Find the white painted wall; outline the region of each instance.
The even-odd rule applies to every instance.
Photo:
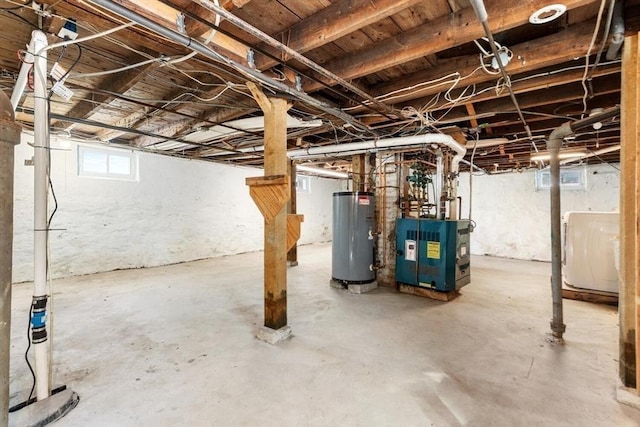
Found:
[[[535,171],[528,171],[520,173],[473,176],[473,207],[472,218],[478,224],[471,237],[471,250],[473,254],[498,256],[520,259],[549,261],[551,252],[550,245],[549,190],[535,192]],[[619,165],[587,166],[587,191],[562,191],[561,206],[561,213],[572,210],[585,211],[611,211],[619,209],[619,183],[620,179]],[[469,174],[463,173],[460,178],[458,192],[463,198],[462,218],[467,218],[469,206]]]
[[[262,169],[238,167],[182,159],[139,152],[139,182],[80,177],[77,173],[77,143],[64,151],[53,151],[51,175],[59,207],[51,227],[64,230],[50,232],[50,245],[52,277],[61,277],[120,269],[154,266],[259,250],[263,248],[263,219],[250,197],[245,177],[263,175]],[[32,157],[34,150],[25,143],[33,138],[23,134],[23,143],[16,148],[13,282],[33,280],[33,166],[24,166],[24,161]],[[298,193],[298,212],[305,215],[300,245],[331,240],[331,194],[342,190],[343,182],[311,177],[311,193]]]

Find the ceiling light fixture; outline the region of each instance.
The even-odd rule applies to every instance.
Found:
[[[591,116],[596,115],[602,113],[604,110],[604,108],[593,108],[589,114],[589,116]],[[594,130],[598,130],[602,128],[603,125],[601,121],[599,121],[595,123],[594,122],[592,126]]]
[[[541,8],[536,11],[530,16],[529,21],[532,24],[545,24],[554,20],[558,18],[563,15],[566,11],[566,6],[563,4],[557,3],[559,4],[552,4]]]
[[[571,159],[574,158],[581,157],[587,154],[586,150],[582,149],[573,149],[571,150],[564,150],[559,152],[558,158],[561,160]],[[539,152],[537,153],[532,153],[529,160],[533,162],[538,161],[549,161],[551,156],[549,152]]]
[[[347,179],[348,175],[347,173],[326,169],[301,165],[296,165],[296,171],[305,173],[321,175],[327,177],[343,179]]]

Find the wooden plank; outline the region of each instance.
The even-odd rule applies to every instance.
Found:
[[[352,184],[353,191],[365,191],[366,179],[365,170],[366,154],[359,154],[357,155],[353,155],[352,158],[351,168],[353,185]]]
[[[450,301],[454,299],[460,295],[459,291],[442,292],[430,289],[398,283],[398,292],[403,293],[424,297],[440,301],[446,302]]]
[[[301,53],[307,52],[345,36],[419,2],[419,0],[340,0],[282,31],[277,38],[283,41],[291,48]],[[259,57],[256,62],[257,68],[263,70],[273,66],[277,63],[269,58]],[[259,47],[272,52],[274,51],[262,43]]]
[[[126,92],[144,78],[146,74],[157,68],[159,65],[158,61],[137,68],[114,74],[108,75],[99,85],[99,87],[107,88],[113,92],[122,93]],[[97,110],[103,107],[103,104],[113,99],[113,95],[103,94],[94,94],[91,98],[91,102],[84,102],[81,100],[65,115],[75,118],[88,118]],[[57,127],[72,126],[72,123],[61,121],[53,124]],[[133,63],[142,61],[140,57],[135,57],[128,60]]]
[[[296,164],[291,160],[288,161],[288,173],[290,180],[290,197],[287,206],[287,211],[288,215],[297,214],[297,201],[296,180],[297,182]],[[298,226],[298,237],[291,247],[288,243],[287,261],[289,266],[298,266],[297,249],[297,241],[300,235],[300,229]],[[289,240],[290,231],[288,222],[288,231],[287,235]]]
[[[562,91],[537,90],[518,96],[518,101],[522,109],[529,108],[551,104],[557,104],[583,98],[584,91],[580,83],[573,83],[564,86]],[[493,117],[496,111],[508,111],[513,110],[513,104],[510,98],[505,97],[489,101],[475,104],[476,118]],[[599,95],[611,94],[620,92],[620,81],[615,75],[607,79],[593,79],[593,92]],[[470,118],[465,109],[453,110],[439,122],[443,124],[457,122],[463,120],[469,120]],[[422,105],[412,101],[409,105],[416,107]]]
[[[287,250],[290,251],[296,244],[300,237],[301,228],[301,224],[304,220],[304,215],[294,214],[288,214],[287,219]]]
[[[533,71],[543,67],[555,65],[572,60],[585,54],[591,41],[594,22],[585,22],[568,28],[559,33],[511,46],[515,58],[521,56],[522,60],[514,59],[508,65],[505,70],[512,75]],[[393,102],[400,102],[436,94],[441,91],[448,90],[454,82],[454,78],[444,80],[441,84],[425,84],[423,83],[441,79],[449,75],[454,71],[458,72],[461,77],[466,77],[459,83],[459,87],[493,81],[497,78],[477,70],[472,74],[478,67],[478,55],[470,55],[465,57],[438,61],[437,66],[405,76],[401,80],[379,85],[368,90],[374,97],[411,87],[406,96],[401,93],[393,97]],[[597,42],[595,48],[597,49],[600,42]]]
[[[609,292],[602,292],[583,289],[574,289],[563,287],[562,292],[562,296],[564,299],[568,299],[581,301],[616,306],[618,306],[618,294]]]
[[[265,224],[265,253],[264,257],[265,291],[265,326],[277,330],[287,325],[287,286],[286,267],[287,213],[284,206],[272,221]],[[286,113],[288,108],[286,100],[274,98],[271,101],[272,106],[269,112],[265,112],[265,146],[264,167],[265,175],[287,175]],[[290,187],[286,186],[287,193]]]
[[[249,177],[245,179],[246,185],[253,186],[261,186],[280,185],[287,184],[288,180],[287,175],[270,175],[272,176],[267,176]]]
[[[250,186],[250,195],[258,208],[262,214],[266,224],[271,223],[274,219],[283,209],[288,201],[290,192],[289,185],[289,178],[285,175],[272,175],[274,176],[254,177],[246,178],[246,185]]]
[[[638,109],[640,102],[640,44],[636,39],[634,55],[635,70],[633,70],[634,74],[635,91],[635,104],[632,108],[632,112],[635,116],[634,125],[633,140],[625,140],[625,144],[631,145],[635,162],[634,163],[633,184],[634,194],[632,195],[633,205],[633,214],[635,218],[633,232],[634,249],[633,255],[627,259],[632,264],[635,293],[635,352],[636,378],[636,391],[640,396],[640,389],[637,384],[640,384],[640,354],[640,326],[640,279],[640,113]],[[627,128],[623,132],[628,132]]]
[[[278,98],[268,98],[255,86],[252,92],[259,104],[264,107],[265,120],[264,143],[265,147],[264,164],[265,177],[248,179],[248,182],[259,184],[250,186],[252,191],[263,188],[269,189],[277,186],[285,195],[282,206],[269,222],[265,217],[264,231],[264,313],[265,317],[264,326],[276,330],[287,325],[287,279],[286,275],[287,247],[287,214],[286,203],[290,196],[290,190],[288,172],[287,143],[286,139],[287,133],[286,119],[289,106],[286,100]],[[275,185],[264,185],[268,181],[280,183]]]
[[[373,73],[413,60],[423,56],[436,53],[485,36],[484,31],[472,8],[468,7],[455,14],[444,16],[377,44],[347,56],[339,57],[325,64],[325,68],[347,80]],[[521,1],[515,9],[512,0],[496,0],[487,5],[489,16],[489,25],[494,34],[528,23],[529,16],[536,10],[548,4],[548,0],[531,0]],[[568,0],[564,2],[568,10],[593,2],[592,0]],[[320,83],[309,81],[304,86],[304,91],[311,92],[323,87]],[[315,78],[332,85],[336,83],[313,72]]]
[[[621,381],[625,386],[637,389],[638,346],[637,341],[638,320],[637,315],[637,289],[636,262],[638,255],[636,244],[638,238],[636,221],[638,217],[638,210],[636,194],[639,183],[636,169],[639,125],[637,107],[640,98],[638,92],[640,88],[638,75],[640,68],[638,60],[638,34],[625,38],[623,50],[621,117],[621,177],[620,200],[620,273],[621,277],[619,297],[620,348],[619,355],[619,372]]]

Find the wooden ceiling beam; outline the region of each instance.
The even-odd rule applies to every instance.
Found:
[[[576,69],[564,73],[552,74],[516,82],[512,84],[512,89],[516,95],[528,93],[533,91],[552,88],[576,82],[581,81],[583,77],[583,69]],[[506,89],[499,93],[494,90],[490,90],[468,100],[474,103],[479,103],[501,98],[509,97],[509,93]],[[598,78],[620,73],[620,63],[597,68],[592,75],[592,78]],[[450,108],[452,104],[445,100],[440,100],[426,111],[433,112],[443,110]],[[415,101],[414,105],[425,105],[430,99],[425,98]],[[491,88],[490,86],[476,88],[479,91]]]
[[[169,138],[186,133],[190,131],[201,124],[210,122],[223,123],[238,118],[247,113],[255,111],[253,108],[249,111],[245,110],[233,109],[213,108],[202,114],[201,120],[186,118],[181,119],[162,126],[152,131],[156,135],[165,136]],[[161,138],[146,136],[141,136],[134,139],[130,144],[137,147],[145,147],[162,142]]]
[[[178,24],[179,18],[182,14],[178,9],[158,0],[118,0],[122,6],[172,30],[179,32]],[[248,47],[217,31],[209,43],[209,48],[225,56],[230,57],[235,60],[246,64],[247,58]],[[209,26],[198,21],[190,20],[188,30],[192,38],[201,38],[206,36],[211,30]],[[192,6],[188,6],[189,10],[195,10],[195,13],[201,16],[205,19],[209,19],[213,22],[216,14],[200,7]]]
[[[582,57],[587,52],[592,36],[594,22],[586,22],[569,27],[558,33],[509,47],[514,53],[514,59],[506,66],[506,71],[512,76],[571,61],[578,57]],[[408,100],[435,94],[450,89],[455,79],[442,80],[456,71],[461,77],[470,76],[460,81],[457,86],[462,88],[468,85],[483,83],[496,80],[497,76],[488,74],[478,70],[479,64],[478,55],[470,55],[465,57],[440,61],[438,65],[429,69],[412,74],[397,81],[393,81],[367,90],[374,96],[378,96],[408,88],[413,88],[405,94],[401,93],[394,96],[389,103],[400,103]],[[439,84],[419,86],[426,82],[440,80],[444,82]],[[599,41],[593,49],[598,49]]]
[[[439,18],[396,36],[348,55],[335,59],[324,64],[325,68],[347,80],[364,76],[466,43],[485,36],[481,23],[477,19],[472,7],[468,7],[456,13]],[[548,0],[526,0],[519,2],[518,7],[513,7],[513,0],[493,0],[486,5],[489,16],[488,22],[492,32],[496,33],[527,24],[531,13],[548,4]],[[567,0],[563,3],[570,9],[590,4],[596,0]],[[305,91],[310,92],[320,89],[322,85],[314,81],[307,81],[303,86]],[[313,72],[314,77],[327,84],[332,85],[336,83]]]
[[[520,107],[524,110],[549,104],[555,104],[582,99],[584,93],[581,83],[573,83],[564,87],[562,91],[558,91],[540,90],[531,92],[518,96],[518,100]],[[508,111],[515,111],[513,104],[509,98],[503,98],[487,102],[474,104],[476,112],[475,119],[483,119],[494,116],[497,113]],[[620,80],[619,76],[612,77],[605,79],[593,80],[594,93],[600,96],[620,92]],[[441,124],[448,124],[471,119],[464,110],[455,110],[448,114],[441,122]]]
[[[340,0],[323,9],[283,31],[276,37],[292,49],[299,53],[303,53],[322,46],[385,18],[411,6],[421,2],[421,0]],[[256,62],[256,67],[261,70],[265,70],[278,63],[269,58],[260,55]],[[273,53],[276,57],[281,57],[280,53],[262,43],[258,47]]]
[[[140,67],[109,75],[100,83],[99,87],[108,88],[110,92],[125,93],[145,77],[145,75],[160,66],[158,62],[154,62]],[[88,118],[95,112],[104,106],[102,105],[109,102],[115,97],[103,93],[93,94],[89,101],[79,100],[74,106],[66,115],[72,118]],[[60,121],[54,124],[57,128],[64,127],[70,127],[75,124],[69,122]],[[142,59],[138,58],[131,62],[138,62]]]

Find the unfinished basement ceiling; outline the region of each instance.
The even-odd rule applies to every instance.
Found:
[[[131,18],[115,15],[105,3],[118,5],[167,29],[200,42],[214,53],[190,55],[190,48],[137,23],[110,34],[48,51],[49,70],[56,61],[69,73],[64,83],[74,94],[68,101],[55,94],[51,95],[51,133],[203,160],[262,166],[262,129],[233,125],[262,114],[246,86],[247,80],[261,81],[265,93],[290,99],[292,121],[313,123],[287,129],[290,149],[437,132],[451,133],[458,141],[486,140],[475,149],[474,164],[489,172],[502,172],[542,166],[529,158],[536,151],[546,151],[545,137],[561,123],[583,117],[595,109],[616,106],[620,101],[621,51],[607,56],[611,40],[604,32],[615,28],[616,14],[610,13],[614,0],[564,0],[567,11],[557,19],[539,26],[529,23],[531,14],[552,1],[521,0],[516,8],[511,0],[485,0],[489,25],[497,43],[507,49],[511,60],[506,66],[517,101],[533,137],[528,136],[503,79],[491,65],[491,56],[482,59],[481,50],[490,50],[487,42],[480,40],[485,34],[468,0],[220,0],[219,5],[239,19],[239,25],[214,13],[215,2],[203,0],[44,1],[43,9],[36,10],[33,3],[1,0],[0,77],[3,90],[12,92],[32,30],[40,28],[49,35],[49,45],[61,42],[60,28],[75,23],[79,39],[129,23]],[[564,142],[566,147],[580,149],[590,155],[581,162],[615,162],[619,160],[620,124],[618,117]],[[637,30],[640,1],[627,0],[621,9],[626,31]],[[16,116],[29,129],[33,123],[33,93],[27,87]],[[249,33],[253,26],[306,58],[275,48]],[[349,157],[334,156],[312,160],[327,168],[349,168]],[[414,156],[430,156],[429,147],[411,147]],[[207,131],[226,128],[232,131],[220,131],[207,140]],[[184,28],[175,22],[184,16]],[[473,150],[464,159],[469,161]]]

